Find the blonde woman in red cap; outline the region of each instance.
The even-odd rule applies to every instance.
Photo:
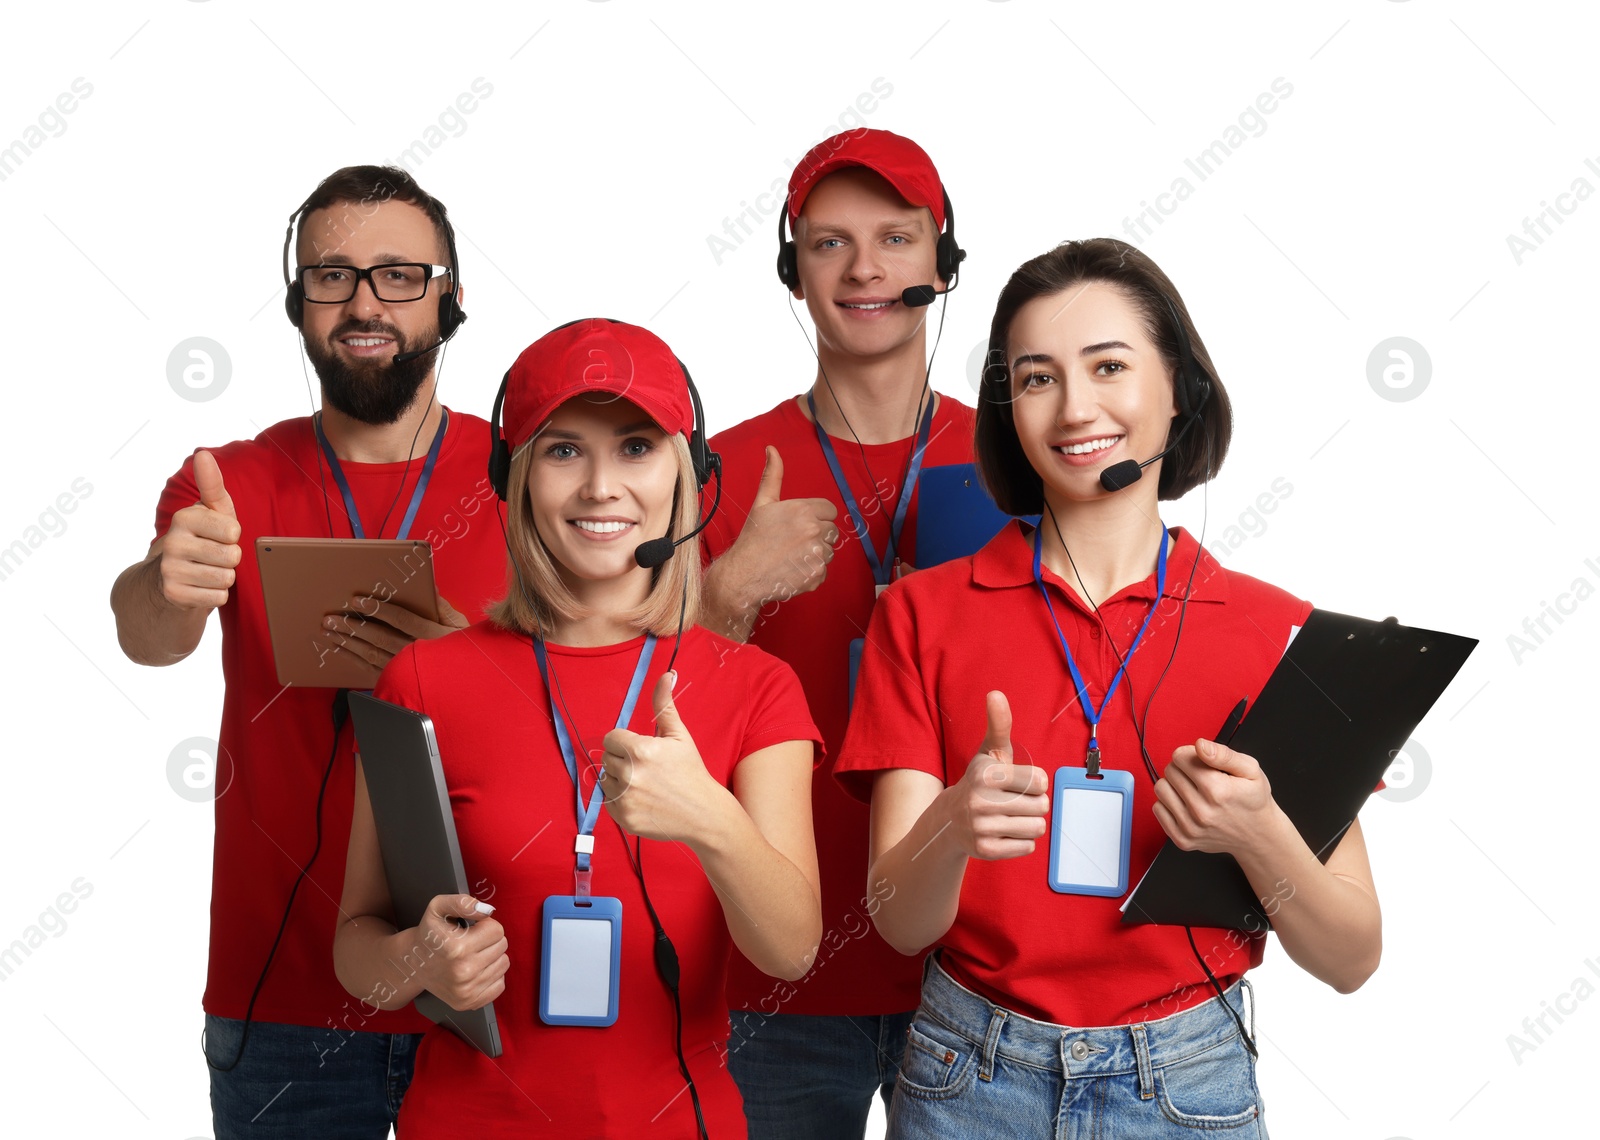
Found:
[[[891,132],[861,128],[825,139],[793,171],[779,225],[778,275],[792,303],[802,301],[816,331],[815,358],[796,336],[796,377],[811,376],[810,388],[716,437],[729,507],[707,529],[706,625],[767,651],[794,667],[830,753],[841,743],[849,720],[853,663],[880,592],[913,561],[920,507],[919,472],[972,460],[973,410],[929,386],[929,304],[954,287],[963,252],[956,241],[952,204],[931,158],[916,142]],[[842,791],[827,766],[819,767],[812,788],[821,870],[824,935],[815,966],[798,982],[777,981],[738,957],[729,970],[733,1030],[727,1062],[744,1095],[751,1135],[763,1139],[863,1136],[874,1095],[889,1096],[919,993],[920,966],[892,949],[874,930],[871,916],[893,886],[867,882],[868,810]]]
[[[396,931],[364,778],[358,773],[354,825],[334,960],[342,983],[366,1005],[398,1009],[425,989],[461,1011],[495,1002],[504,1052],[494,1060],[438,1027],[425,1036],[398,1126],[401,1135],[428,1136],[465,1127],[475,1136],[745,1136],[740,1095],[722,1063],[728,1030],[723,994],[729,943],[772,976],[798,978],[813,959],[820,935],[816,860],[807,794],[819,738],[792,670],[758,650],[743,650],[698,626],[699,554],[692,541],[702,486],[714,463],[696,429],[689,376],[664,343],[641,327],[588,319],[552,331],[521,354],[503,384],[504,435],[496,428],[490,478],[507,503],[508,590],[485,623],[398,654],[374,694],[432,717],[473,897],[438,896],[419,926]],[[550,915],[620,922],[620,956],[540,969]],[[558,979],[576,974],[612,995],[600,1011],[574,1012],[574,994]],[[678,968],[661,970],[662,939],[671,941]]]

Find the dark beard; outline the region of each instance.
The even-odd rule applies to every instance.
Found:
[[[387,360],[348,362],[340,357],[333,345],[339,338],[355,333],[379,334],[394,337],[396,357],[412,349],[409,341],[394,327],[376,320],[367,322],[347,322],[334,330],[327,345],[305,340],[306,352],[320,380],[325,402],[333,408],[359,422],[379,426],[394,424],[413,403],[436,358],[434,350],[397,364]],[[438,338],[433,330],[426,330],[422,343],[430,344]]]

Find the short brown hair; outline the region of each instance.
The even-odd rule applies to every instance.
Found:
[[[408,171],[394,166],[357,165],[341,168],[324,178],[305,201],[296,217],[296,224],[302,227],[309,214],[343,203],[350,203],[358,208],[366,203],[379,204],[393,200],[409,203],[420,209],[432,222],[442,250],[451,263],[449,267],[455,275],[453,233],[446,208],[440,201],[424,191]]]
[[[1135,305],[1171,376],[1178,371],[1179,339],[1172,319],[1175,312],[1187,336],[1194,365],[1209,378],[1210,390],[1200,423],[1189,431],[1162,463],[1157,492],[1160,499],[1178,499],[1221,468],[1232,433],[1231,403],[1180,295],[1166,274],[1142,251],[1116,238],[1097,238],[1066,242],[1018,267],[1001,292],[993,318],[977,404],[974,449],[981,480],[1002,510],[1015,515],[1040,514],[1043,509],[1043,481],[1026,458],[1016,434],[1007,362],[1007,343],[1012,322],[1025,303],[1098,280],[1116,288]],[[1181,416],[1174,419],[1168,440],[1184,425]]]
[[[512,456],[507,485],[507,593],[488,609],[488,618],[503,629],[546,636],[557,620],[575,620],[589,615],[562,580],[552,557],[534,523],[528,487],[529,469],[539,436],[535,435]],[[679,544],[668,561],[653,571],[651,590],[643,605],[620,616],[642,631],[665,637],[677,633],[681,616],[684,630],[697,622],[701,591],[701,568],[698,542]],[[698,523],[699,486],[686,440],[677,433],[667,438],[677,462],[678,474],[672,509],[671,534],[685,535]]]

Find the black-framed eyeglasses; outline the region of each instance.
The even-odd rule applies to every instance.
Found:
[[[451,273],[448,266],[420,263],[391,263],[363,268],[345,265],[298,266],[296,271],[305,301],[316,303],[343,303],[352,299],[361,280],[367,279],[377,299],[386,302],[404,302],[418,300],[425,296],[430,280]]]

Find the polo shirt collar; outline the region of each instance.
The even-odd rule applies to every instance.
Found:
[[[1226,603],[1229,595],[1227,576],[1220,564],[1184,528],[1176,527],[1169,530],[1173,540],[1169,552],[1164,596],[1181,600],[1188,594],[1190,601]],[[1032,587],[1033,528],[1019,520],[1013,520],[972,558],[973,584],[989,588]],[[1156,576],[1153,571],[1146,579],[1126,587],[1114,598],[1155,600]],[[1043,571],[1047,582],[1066,585],[1046,566]],[[1077,591],[1068,591],[1068,596],[1077,602]]]

